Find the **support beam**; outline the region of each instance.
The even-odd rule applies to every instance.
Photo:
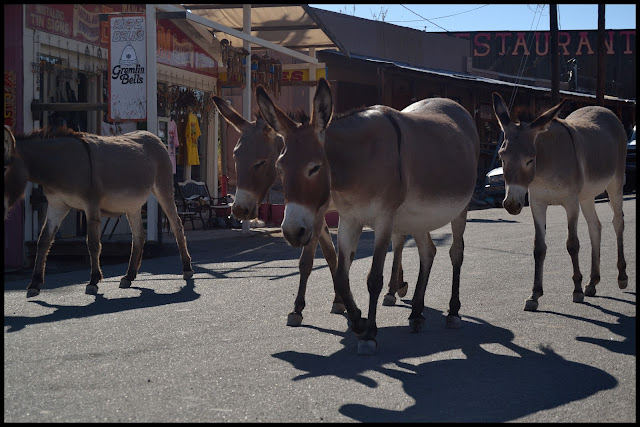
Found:
[[[245,76],[245,86],[242,95],[242,104],[243,116],[245,120],[251,121],[251,96],[252,94],[251,90],[252,86],[251,79],[251,43],[247,40],[243,38],[243,47],[248,53],[246,57]],[[243,29],[244,33],[250,35],[251,29],[251,4],[243,4]],[[242,233],[245,234],[250,232],[250,220],[242,220]]]
[[[157,98],[157,65],[156,56],[157,46],[156,41],[157,37],[156,28],[156,9],[154,5],[147,4],[145,12],[146,18],[145,22],[146,42],[146,63],[147,115],[147,130],[153,134],[158,135]],[[159,214],[158,203],[154,195],[150,194],[147,203],[147,241],[159,241],[158,225],[157,227]]]

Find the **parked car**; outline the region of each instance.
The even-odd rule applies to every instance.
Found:
[[[484,186],[485,195],[493,200],[493,204],[498,207],[502,206],[502,202],[505,196],[505,185],[502,167],[498,167],[493,169],[486,174],[485,187]]]
[[[636,158],[636,127],[634,126],[633,130],[629,138],[627,145],[627,151],[625,171],[625,182],[624,191],[636,191],[636,165],[637,167]]]

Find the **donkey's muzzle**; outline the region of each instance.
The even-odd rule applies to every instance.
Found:
[[[251,220],[257,217],[257,208],[254,204],[253,206],[241,205],[235,202],[232,206],[232,212],[235,217],[240,220]]]
[[[312,231],[304,227],[300,227],[296,228],[282,228],[284,238],[291,246],[295,247],[299,247],[306,246],[309,242],[311,238]]]
[[[513,215],[518,215],[521,211],[523,207],[523,206],[520,202],[513,200],[509,200],[505,199],[503,202],[503,205],[507,212]]]

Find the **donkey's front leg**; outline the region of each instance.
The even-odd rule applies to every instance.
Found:
[[[589,199],[580,202],[580,206],[583,214],[587,222],[591,245],[591,271],[590,282],[585,288],[584,294],[587,296],[595,296],[596,292],[596,286],[600,281],[600,259],[601,231],[602,227],[595,208],[595,199]],[[574,302],[575,300],[575,293],[574,295]]]
[[[87,245],[91,260],[91,269],[90,282],[86,287],[85,294],[96,295],[98,290],[98,283],[103,277],[101,272],[99,259],[101,250],[100,231],[101,219],[100,212],[98,209],[97,211],[85,212],[87,217]]]
[[[366,326],[366,319],[361,317],[361,312],[358,308],[354,300],[350,290],[349,277],[349,270],[354,259],[357,246],[362,230],[362,226],[356,222],[348,220],[346,217],[341,217],[338,232],[338,249],[337,253],[338,261],[335,275],[334,276],[334,289],[337,295],[341,298],[345,305],[350,326],[356,335],[364,333]]]
[[[47,256],[51,246],[55,238],[55,235],[62,221],[70,209],[63,205],[57,205],[52,197],[47,210],[46,219],[38,239],[37,246],[37,251],[31,281],[27,288],[27,298],[33,297],[39,295],[41,287],[44,282],[44,274]]]
[[[577,229],[579,213],[579,204],[577,200],[568,203],[564,206],[567,214],[568,226],[568,237],[566,243],[566,247],[571,259],[573,267],[573,274],[572,278],[574,283],[573,301],[580,303],[584,301],[584,293],[582,287],[582,282],[583,276],[580,271],[579,264],[579,251],[580,245],[577,233]]]
[[[376,339],[377,333],[377,329],[376,320],[378,299],[383,286],[383,269],[387,252],[391,237],[391,231],[393,223],[393,216],[387,221],[382,221],[376,225],[373,257],[371,268],[367,278],[367,286],[369,294],[369,302],[368,315],[365,332],[360,337],[358,344],[358,354],[365,354],[369,355],[375,353],[377,345]]]
[[[534,259],[535,265],[533,291],[531,297],[525,301],[525,311],[535,311],[538,307],[538,300],[543,294],[543,270],[547,247],[545,242],[546,226],[546,213],[548,205],[538,202],[530,196],[530,202],[531,210],[534,221],[535,234],[534,241]]]
[[[132,246],[127,274],[121,278],[119,288],[129,288],[133,280],[135,280],[141,264],[145,239],[145,235],[144,230],[141,212],[141,211],[127,213],[127,217],[132,233]]]
[[[306,288],[309,276],[312,270],[318,239],[314,232],[311,239],[303,248],[301,256],[299,260],[299,270],[300,276],[298,292],[294,304],[294,311],[290,313],[287,318],[287,326],[299,326],[302,322],[303,319],[302,312],[306,304],[305,301]]]
[[[402,234],[393,234],[391,238],[393,251],[393,258],[392,269],[388,287],[389,289],[388,293],[384,296],[382,304],[386,306],[391,306],[395,305],[396,301],[395,293],[397,292],[399,297],[403,297],[406,295],[408,288],[408,283],[403,281],[402,260],[402,253],[405,241],[407,236]]]

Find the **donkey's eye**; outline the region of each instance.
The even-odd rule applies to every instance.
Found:
[[[527,161],[526,166],[528,166],[533,163],[533,159],[529,159],[531,160]]]
[[[253,165],[254,169],[258,169],[259,168],[265,164],[266,160],[261,160],[257,162]]]
[[[321,166],[319,165],[315,165],[309,170],[308,175],[310,177],[319,171],[319,170]]]

